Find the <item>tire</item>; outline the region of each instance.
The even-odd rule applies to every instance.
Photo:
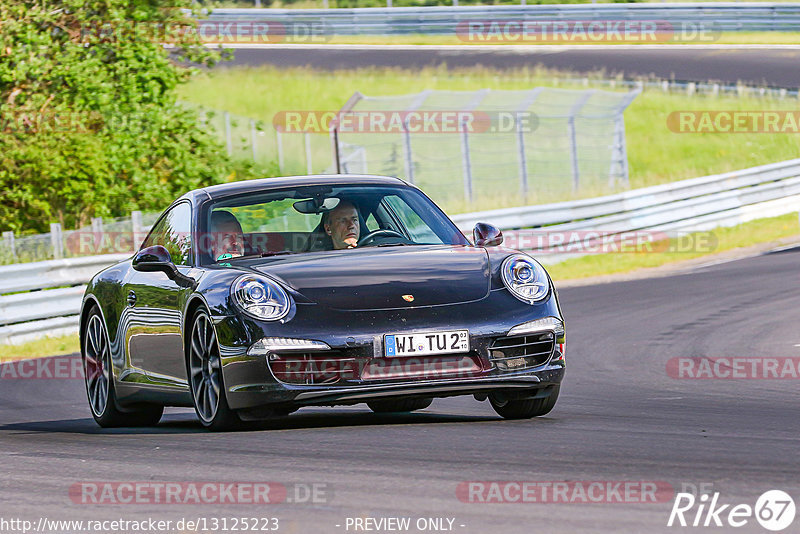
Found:
[[[545,415],[551,411],[555,405],[558,399],[560,390],[560,385],[555,385],[549,396],[544,398],[509,400],[503,400],[499,399],[493,395],[489,397],[491,405],[497,414],[506,419],[528,419],[534,417]]]
[[[224,431],[240,427],[243,423],[236,413],[228,405],[225,393],[219,348],[213,323],[207,311],[201,307],[195,313],[191,322],[189,342],[187,349],[187,372],[195,411],[202,425],[212,431]]]
[[[97,424],[103,428],[155,426],[163,415],[164,406],[151,405],[123,411],[118,406],[113,371],[110,354],[110,346],[106,328],[98,308],[94,306],[90,312],[86,325],[81,350],[87,397],[92,415]]]
[[[429,398],[407,398],[405,399],[399,399],[376,401],[367,402],[367,406],[375,413],[402,413],[425,409],[431,405],[433,399]]]

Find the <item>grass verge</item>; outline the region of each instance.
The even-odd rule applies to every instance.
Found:
[[[50,356],[61,355],[75,353],[80,351],[78,335],[74,335],[41,339],[18,345],[0,345],[0,363],[5,362],[23,359]]]
[[[226,110],[239,115],[259,119],[271,130],[273,117],[281,111],[338,110],[356,90],[368,95],[398,95],[416,93],[426,89],[471,91],[486,88],[492,89],[519,90],[542,86],[585,90],[584,83],[563,81],[567,73],[537,68],[499,70],[483,67],[467,69],[429,68],[418,70],[383,68],[367,68],[344,72],[262,66],[255,68],[222,68],[198,75],[188,84],[180,88],[181,99],[213,109]],[[675,111],[720,111],[798,110],[798,100],[725,95],[713,96],[679,94],[648,89],[635,99],[625,113],[625,123],[631,188],[638,188],[706,175],[726,172],[797,157],[800,147],[800,135],[788,133],[675,133],[668,126],[667,117]],[[514,191],[497,190],[495,198],[482,197],[472,205],[433,196],[448,212],[453,213],[519,205],[526,202]],[[306,174],[304,138],[303,134],[284,134],[283,139],[285,161],[283,174]],[[320,172],[332,165],[330,137],[326,134],[311,134],[310,150],[314,166],[312,172]],[[258,149],[277,158],[273,132]],[[528,199],[527,204],[539,204],[566,199],[543,196]],[[586,189],[570,198],[585,198],[609,192]],[[505,157],[513,159],[516,151],[512,145]],[[381,172],[377,165],[369,171]]]
[[[695,243],[708,242],[708,236],[717,244],[711,251],[696,250],[665,252],[642,252],[598,254],[569,259],[556,264],[548,265],[547,269],[555,281],[585,278],[605,275],[631,272],[640,269],[658,267],[704,256],[711,256],[723,252],[773,241],[797,235],[800,231],[797,213],[793,213],[782,216],[759,219],[733,227],[719,228],[710,231],[691,234],[690,238],[682,241]],[[670,247],[662,247],[668,250],[675,250],[681,248],[675,240],[671,240]]]

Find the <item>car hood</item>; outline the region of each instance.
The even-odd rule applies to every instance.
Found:
[[[333,308],[345,310],[391,309],[455,304],[479,300],[488,296],[490,288],[490,269],[488,257],[484,249],[465,246],[446,246],[438,245],[356,249],[305,254],[278,258],[267,263],[250,266],[257,271],[278,278],[313,302]]]

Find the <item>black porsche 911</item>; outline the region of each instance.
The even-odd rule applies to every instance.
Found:
[[[89,283],[82,304],[80,331],[87,392],[92,415],[101,427],[156,425],[166,406],[193,406],[203,426],[217,430],[237,427],[240,423],[285,415],[305,406],[350,405],[365,402],[374,412],[405,412],[427,408],[434,398],[468,394],[489,403],[504,418],[527,418],[546,414],[555,406],[565,368],[565,330],[556,292],[546,270],[529,255],[501,247],[502,233],[488,224],[476,224],[471,244],[448,217],[420,190],[398,178],[354,175],[325,175],[264,179],[212,186],[188,192],[164,211],[134,257],[99,272]]]

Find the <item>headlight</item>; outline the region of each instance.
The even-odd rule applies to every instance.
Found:
[[[501,268],[502,278],[505,285],[515,297],[530,305],[545,298],[549,292],[549,279],[543,267],[536,260],[521,254],[516,254],[505,259]]]
[[[290,298],[280,285],[268,278],[252,275],[243,275],[236,279],[232,286],[232,297],[237,306],[245,312],[259,319],[272,321],[281,319],[287,315],[292,307]]]

